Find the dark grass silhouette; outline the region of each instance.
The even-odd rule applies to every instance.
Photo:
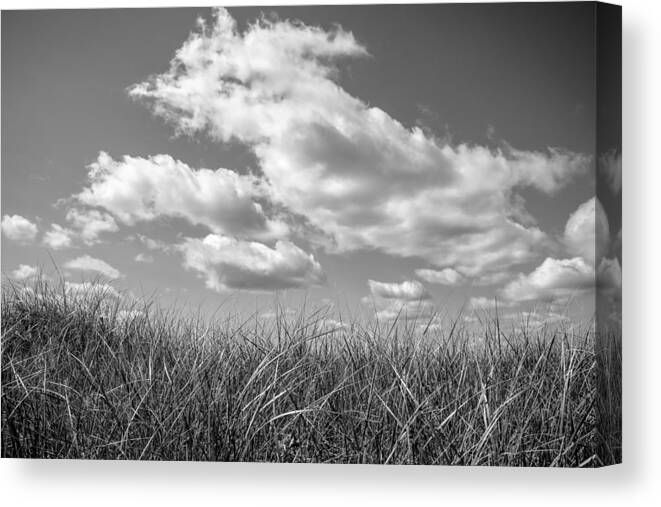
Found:
[[[591,335],[577,336],[544,328],[529,332],[523,324],[516,336],[504,334],[495,323],[487,324],[478,338],[459,325],[444,334],[428,332],[422,338],[418,326],[349,323],[345,329],[329,327],[321,310],[286,319],[281,311],[270,322],[254,318],[240,324],[211,326],[142,304],[131,306],[99,285],[75,292],[41,279],[28,289],[6,284],[2,296],[2,457],[179,460],[540,466],[596,466],[619,461],[619,429],[598,420],[619,405],[616,388],[597,375],[597,363]],[[618,375],[617,360],[609,360],[609,375]]]

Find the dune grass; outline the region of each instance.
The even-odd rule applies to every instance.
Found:
[[[478,339],[462,326],[421,334],[418,327],[402,325],[360,325],[356,321],[340,329],[328,325],[322,310],[289,318],[281,312],[269,321],[253,318],[241,323],[211,326],[145,305],[128,307],[122,299],[98,289],[77,294],[42,280],[27,289],[6,285],[2,297],[2,457],[415,464],[537,466],[599,466],[620,460],[618,429],[601,421],[620,405],[603,397],[617,398],[617,387],[598,375],[593,337],[545,329],[507,334],[487,324]],[[616,375],[616,361],[609,355],[609,375]]]

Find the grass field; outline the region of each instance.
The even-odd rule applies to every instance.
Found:
[[[611,416],[619,412],[619,345],[596,355],[592,333],[579,336],[545,328],[507,333],[491,322],[478,336],[459,325],[442,333],[430,330],[422,336],[417,326],[351,324],[341,329],[327,326],[323,311],[265,321],[253,318],[236,325],[225,324],[215,327],[153,308],[145,312],[97,289],[77,295],[42,280],[28,290],[5,285],[2,298],[2,457],[418,464],[535,466],[597,466],[620,461],[620,422]]]

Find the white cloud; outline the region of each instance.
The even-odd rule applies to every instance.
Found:
[[[429,283],[450,286],[468,285],[473,286],[491,286],[501,284],[512,276],[507,267],[501,267],[502,271],[494,272],[474,277],[465,276],[459,272],[451,268],[445,268],[441,270],[425,269],[419,269],[415,271],[416,276]]]
[[[116,299],[120,297],[119,292],[113,287],[107,284],[84,282],[79,283],[66,281],[64,287],[66,296],[75,303],[87,302],[92,303],[100,299],[109,302],[108,299]]]
[[[488,309],[505,308],[514,306],[513,302],[500,300],[496,298],[478,297],[472,297],[469,302],[473,309]]]
[[[401,321],[422,320],[429,319],[436,315],[436,310],[432,301],[428,300],[413,301],[398,299],[391,299],[389,300],[384,300],[376,306],[376,317],[380,320],[396,320]]]
[[[568,316],[566,315],[555,312],[539,312],[537,311],[529,312],[512,313],[503,315],[503,319],[509,320],[519,328],[522,324],[526,328],[537,328],[564,323],[570,320]]]
[[[260,179],[249,175],[241,175],[226,169],[194,169],[168,155],[158,155],[147,158],[125,156],[119,161],[113,160],[108,154],[101,152],[96,161],[89,166],[89,185],[74,198],[87,205],[103,208],[124,224],[133,225],[142,221],[152,221],[162,217],[177,217],[185,219],[195,225],[203,225],[215,233],[236,235],[245,238],[264,239],[287,236],[288,228],[284,222],[276,218],[267,218],[260,200],[268,198],[268,190]]]
[[[612,241],[610,250],[612,255],[621,256],[622,252],[622,229],[620,229],[616,235],[614,237]]]
[[[171,253],[174,247],[161,240],[157,240],[153,239],[141,234],[135,234],[127,237],[128,240],[133,241],[137,240],[151,250],[156,250],[161,251],[167,253]]]
[[[430,283],[452,286],[459,285],[464,281],[464,277],[462,274],[451,268],[446,268],[442,270],[418,269],[415,272],[416,276]]]
[[[154,260],[153,256],[143,253],[139,253],[135,256],[134,260],[137,262],[142,263],[152,263],[155,261]]]
[[[300,311],[293,308],[276,308],[276,309],[263,312],[260,316],[260,318],[265,320],[284,319],[292,318],[299,315]]]
[[[76,233],[70,229],[61,226],[57,224],[53,223],[50,230],[46,232],[43,238],[43,243],[47,246],[55,250],[59,250],[71,247]]]
[[[548,148],[548,153],[518,150],[508,146],[508,152],[511,158],[510,164],[514,174],[514,179],[520,184],[531,186],[549,194],[555,193],[576,175],[586,172],[588,168],[589,157],[558,148]]]
[[[36,225],[20,215],[4,215],[1,224],[2,231],[8,239],[22,243],[28,243],[34,240],[38,232],[38,229]]]
[[[597,275],[597,320],[599,324],[604,324],[609,327],[615,324],[621,325],[622,309],[622,273],[620,264],[617,258],[610,259],[604,258],[600,264]]]
[[[154,113],[174,125],[177,131],[191,136],[202,131],[218,141],[238,140],[252,149],[260,164],[269,200],[306,220],[308,225],[323,231],[328,238],[320,243],[332,251],[348,251],[371,247],[392,255],[421,257],[439,268],[451,268],[471,277],[494,274],[540,257],[551,241],[535,226],[515,188],[530,187],[552,194],[588,168],[590,158],[558,149],[531,153],[506,146],[496,149],[464,144],[452,145],[428,135],[419,128],[408,129],[380,109],[353,97],[335,82],[337,61],[368,54],[350,33],[338,28],[330,32],[298,23],[259,21],[240,33],[233,18],[223,9],[218,9],[213,23],[192,34],[177,52],[169,70],[131,88],[130,95],[148,104]],[[238,234],[223,225],[216,231]]]
[[[593,266],[597,265],[608,251],[610,244],[609,224],[605,211],[597,198],[593,197],[579,206],[577,210],[571,215],[566,224],[564,234],[564,241],[570,253],[582,257]]]
[[[428,291],[421,282],[407,280],[400,283],[392,283],[367,280],[371,296],[363,298],[362,302],[370,308],[374,309],[376,317],[381,320],[414,320],[430,318],[435,314],[434,304]]]
[[[71,260],[64,264],[64,267],[68,269],[72,269],[84,271],[90,271],[98,273],[110,279],[117,279],[123,275],[116,269],[103,260],[92,257],[88,255],[84,255]]]
[[[143,319],[147,317],[147,315],[144,311],[138,310],[121,310],[116,313],[116,320],[119,325],[124,325],[128,323],[132,323]]]
[[[99,234],[110,232],[116,232],[118,227],[113,217],[107,213],[101,212],[97,210],[81,210],[76,208],[68,209],[66,216],[66,220],[70,222],[74,228],[78,230],[78,234],[83,241],[88,245],[92,245],[99,242]]]
[[[472,285],[481,286],[491,286],[501,284],[512,277],[511,273],[505,269],[504,271],[487,274],[476,278],[471,279]]]
[[[33,277],[37,275],[38,271],[37,267],[24,264],[20,264],[18,268],[14,270],[11,274],[12,278],[20,280],[24,280]]]
[[[599,200],[593,197],[579,206],[566,223],[563,240],[569,253],[577,257],[561,260],[549,257],[529,275],[520,274],[518,278],[507,284],[501,292],[507,298],[514,301],[528,301],[539,300],[566,305],[575,296],[593,291],[598,287],[611,296],[621,289],[621,272],[618,260],[605,258],[610,246],[610,234],[607,216]]]
[[[599,170],[602,174],[610,188],[614,195],[621,193],[622,181],[622,157],[621,153],[616,153],[614,150],[603,154],[599,157]]]
[[[325,284],[325,276],[320,265],[311,254],[305,252],[291,242],[282,240],[275,243],[275,247],[271,248],[261,243],[245,241],[221,235],[211,234],[202,239],[187,238],[179,247],[184,256],[184,268],[199,272],[209,289],[220,291],[230,289],[263,290],[273,290]]]
[[[349,329],[349,325],[346,323],[336,319],[330,318],[325,318],[318,322],[327,331],[340,331]]]
[[[518,278],[506,285],[501,293],[508,299],[514,301],[532,301],[537,300],[550,302],[565,297],[571,297],[595,288],[595,271],[593,266],[580,257],[559,260],[552,258],[548,258],[530,274],[526,275],[520,274]]]
[[[597,286],[601,293],[617,299],[621,296],[622,276],[621,266],[617,258],[609,259],[604,257],[600,264],[597,273]]]
[[[400,283],[391,283],[368,280],[368,286],[373,297],[387,299],[397,299],[407,301],[413,301],[429,299],[431,297],[423,284],[415,280],[411,281],[407,280]]]

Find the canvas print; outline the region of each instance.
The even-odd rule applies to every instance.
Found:
[[[600,467],[621,462],[621,285],[622,281],[621,156],[621,9],[611,4],[575,3],[368,5],[2,11],[2,228],[1,457],[34,458],[558,467]]]

